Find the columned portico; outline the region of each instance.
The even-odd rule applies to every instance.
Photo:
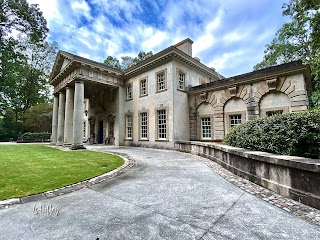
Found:
[[[59,91],[59,102],[58,115],[58,119],[57,136],[57,141],[56,145],[63,145],[64,139],[64,131],[65,113],[65,93],[61,91],[60,93]]]
[[[99,137],[99,143],[115,143],[119,146],[119,138],[124,139],[124,132],[119,129],[124,127],[124,119],[120,118],[123,113],[123,101],[125,89],[119,98],[117,89],[124,88],[124,81],[122,71],[108,66],[105,64],[92,61],[63,51],[59,51],[50,78],[50,84],[54,86],[54,95],[55,95],[52,126],[52,144],[68,147],[73,150],[80,149],[85,149],[83,143],[84,139],[90,139],[92,143],[94,136]],[[116,117],[122,121],[120,125],[114,121],[110,128],[110,132],[107,131],[108,125],[107,118],[110,114]],[[93,121],[97,121],[94,129],[92,125]],[[117,109],[121,106],[121,112]]]
[[[73,142],[71,148],[72,149],[74,150],[79,149],[86,149],[83,145],[83,141],[84,123],[84,82],[82,81],[75,81],[74,103],[73,126]]]
[[[58,119],[58,113],[59,103],[59,99],[58,95],[54,95],[53,105],[53,109],[52,124],[52,131],[51,144],[55,145],[57,142],[57,135]]]
[[[73,142],[73,125],[74,105],[74,89],[70,87],[66,87],[66,94],[65,113],[64,133],[64,146],[71,146]]]

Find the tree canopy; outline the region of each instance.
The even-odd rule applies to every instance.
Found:
[[[116,68],[122,70],[124,70],[131,67],[144,60],[152,56],[153,55],[152,51],[146,52],[140,51],[137,57],[123,56],[121,58],[121,62],[116,58],[112,56],[109,55],[104,61],[104,64],[108,65],[108,66]]]
[[[311,77],[313,92],[311,99],[311,104],[318,105],[320,93],[320,8],[320,2],[317,0],[290,0],[289,3],[283,4],[283,15],[290,17],[291,21],[284,24],[276,33],[275,37],[270,44],[266,44],[265,54],[263,60],[253,67],[256,70],[301,59],[306,64],[310,64],[312,74]]]
[[[33,106],[27,110],[23,116],[24,123],[25,125],[25,130],[27,130],[33,132],[49,132],[51,131],[52,119],[52,112],[53,108],[52,104],[46,103],[40,103],[40,104]]]
[[[40,10],[37,4],[28,4],[27,0],[0,0],[0,5],[1,9],[0,14],[0,119],[3,118],[0,127],[6,130],[0,129],[0,132],[5,133],[6,138],[15,136],[18,131],[17,128],[22,129],[23,116],[26,111],[33,106],[41,103],[48,102],[49,98],[49,88],[48,79],[57,50],[57,43],[47,42],[47,37],[49,30],[47,27],[47,23]],[[11,125],[7,122],[13,121]]]

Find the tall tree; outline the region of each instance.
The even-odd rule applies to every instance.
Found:
[[[6,90],[4,94],[6,98],[6,107],[9,107],[13,109],[17,112],[21,112],[22,114],[33,105],[43,102],[47,102],[49,93],[49,88],[48,79],[57,49],[57,43],[49,43],[45,42],[40,44],[30,42],[29,39],[21,38],[17,46],[17,50],[21,55],[20,62],[15,64],[15,71],[13,72],[14,76],[10,80],[12,81],[10,85]]]
[[[3,88],[10,83],[6,82],[11,78],[10,74],[11,70],[15,68],[15,63],[19,62],[21,55],[15,51],[18,41],[15,36],[19,34],[26,36],[34,43],[39,43],[45,40],[49,30],[48,30],[46,21],[43,16],[38,6],[33,4],[29,5],[26,0],[0,0],[0,5],[1,9],[0,14],[0,80],[0,93],[4,91]]]
[[[312,74],[311,77],[313,89],[313,93],[311,99],[311,104],[316,105],[318,104],[320,93],[320,10],[319,12],[320,4],[319,0],[290,0],[290,2],[283,5],[283,15],[288,16],[292,19],[290,22],[284,24],[277,32],[275,37],[269,45],[267,43],[264,58],[261,62],[254,66],[255,70],[301,59],[305,63],[310,64]]]
[[[33,106],[26,111],[23,117],[25,125],[26,130],[33,132],[49,132],[51,131],[52,117],[52,104],[46,103],[40,103],[40,104]]]
[[[48,77],[57,48],[56,43],[48,43],[46,39],[48,32],[47,23],[38,6],[33,4],[29,5],[27,0],[0,0],[0,5],[1,9],[0,14],[0,116],[4,116],[5,121],[3,120],[2,126],[9,137],[16,137],[16,135],[22,128],[22,117],[25,111],[32,106],[42,102],[48,101],[49,86],[48,83]],[[13,131],[11,126],[15,126]],[[11,125],[8,123],[12,121]]]

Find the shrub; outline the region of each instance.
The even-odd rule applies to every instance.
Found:
[[[33,133],[27,132],[22,135],[22,139],[25,140],[43,140],[50,139],[51,135],[51,133]]]
[[[241,125],[232,128],[225,138],[223,143],[236,147],[244,148],[252,150],[262,151],[279,154],[290,155],[312,158],[320,158],[320,110],[317,109],[312,111],[307,111],[296,113],[291,113],[280,115],[275,115],[267,118],[251,120]]]

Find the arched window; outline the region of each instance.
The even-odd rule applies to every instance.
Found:
[[[212,140],[214,136],[213,133],[214,127],[213,129],[213,124],[214,110],[213,106],[208,103],[205,102],[200,105],[197,110],[198,115],[197,124],[198,139],[203,140]]]
[[[291,111],[290,110],[290,101],[289,97],[285,94],[284,93],[275,91],[276,92],[270,92],[264,95],[261,99],[259,103],[260,111],[260,117],[264,117],[269,116],[276,114],[280,114]]]
[[[246,121],[246,117],[247,106],[245,102],[242,99],[238,98],[233,98],[229,100],[225,103],[224,110],[224,118],[225,130],[225,134],[234,126],[238,125]]]

